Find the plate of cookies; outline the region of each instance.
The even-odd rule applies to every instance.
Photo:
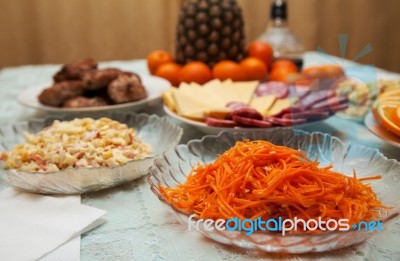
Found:
[[[99,68],[97,62],[92,59],[84,59],[68,64],[64,65],[54,74],[51,82],[46,83],[39,85],[31,86],[20,93],[17,98],[22,105],[44,111],[65,113],[66,112],[85,112],[104,111],[124,109],[128,108],[132,111],[138,111],[149,105],[157,103],[161,103],[161,98],[163,91],[170,87],[170,83],[162,78],[146,75],[140,75],[132,71],[128,71],[117,68]]]

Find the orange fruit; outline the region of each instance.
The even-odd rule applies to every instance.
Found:
[[[279,67],[272,70],[272,71],[269,76],[269,80],[272,81],[287,82],[288,78],[288,76],[293,74],[297,74],[297,71],[292,69],[288,67]]]
[[[159,66],[155,73],[155,75],[163,78],[169,81],[174,87],[178,87],[180,83],[180,78],[181,66],[175,63],[166,63]]]
[[[322,65],[324,66],[319,66],[306,68],[302,70],[302,74],[309,79],[317,79],[334,78],[343,76],[344,74],[343,68],[337,65]]]
[[[374,103],[372,109],[373,114],[375,118],[384,128],[393,133],[400,136],[400,90],[391,91],[386,93],[381,94]]]
[[[306,79],[302,74],[298,73],[294,73],[292,74],[288,74],[286,78],[286,82],[290,84],[299,85],[310,85],[310,80]]]
[[[203,84],[211,80],[212,78],[212,74],[210,69],[205,63],[197,61],[195,61],[187,64],[181,69],[180,76],[180,81],[183,82],[189,83],[191,82],[195,82],[199,84]]]
[[[169,52],[162,50],[156,50],[152,52],[147,56],[147,65],[149,70],[151,74],[155,74],[155,73],[160,65],[167,63],[174,62],[174,58],[173,57]]]
[[[244,69],[237,63],[232,61],[226,60],[222,61],[221,61],[214,65],[212,71],[214,78],[218,79],[222,81],[225,80],[230,79],[233,81],[245,81],[246,79],[246,74]]]
[[[262,80],[267,77],[268,70],[267,72],[267,67],[265,63],[259,59],[254,57],[248,57],[241,61],[240,64],[246,75],[246,80],[250,81],[255,80]]]
[[[400,136],[400,123],[396,118],[395,113],[396,115],[397,108],[387,105],[389,106],[379,106],[373,109],[373,114],[377,120],[384,128],[393,133],[399,136]]]
[[[325,73],[325,77],[329,78],[333,78],[340,77],[345,75],[345,73],[342,67],[337,65],[325,65],[321,67],[322,71],[323,69]]]
[[[286,67],[291,69],[297,72],[298,70],[296,64],[290,60],[285,59],[281,59],[276,61],[272,64],[272,68],[271,70],[278,68]]]
[[[251,57],[259,58],[261,60],[268,66],[272,65],[273,57],[273,50],[272,46],[264,42],[259,41],[255,41],[251,43],[250,43],[248,47],[248,55]]]
[[[400,126],[400,106],[399,106],[396,111],[395,116],[395,122],[397,122],[397,125]]]

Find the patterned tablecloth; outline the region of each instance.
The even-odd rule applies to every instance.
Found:
[[[394,260],[400,260],[400,220],[390,224],[385,231],[378,233],[367,242],[345,249],[328,253],[303,255],[269,254],[241,250],[237,248],[216,243],[205,238],[195,231],[188,232],[186,227],[178,223],[161,204],[150,190],[145,177],[134,182],[112,189],[82,196],[82,200],[84,204],[103,209],[108,212],[106,223],[82,236],[81,251],[82,260],[238,260],[257,260],[261,258],[268,260]],[[35,117],[44,117],[45,113],[22,107],[16,100],[16,95],[22,90],[27,87],[48,82],[51,76],[60,66],[54,65],[42,65],[7,68],[0,71],[0,124],[6,124]],[[380,149],[389,158],[400,160],[400,149],[380,140],[368,131],[362,123],[343,119],[335,116],[319,124],[316,124],[303,128],[308,131],[318,131],[330,133],[346,141],[361,144]],[[370,67],[363,67],[342,59],[322,56],[312,52],[305,56],[305,66],[316,65],[333,61],[345,66],[347,72],[362,79],[391,78],[400,76]],[[117,66],[144,74],[148,73],[143,59],[136,61],[119,61],[103,63],[104,66]],[[201,138],[202,134],[189,126],[181,125],[184,129],[184,136],[181,142],[184,143],[191,139]],[[150,108],[147,112],[163,114],[161,107]],[[0,175],[0,188],[6,186]]]

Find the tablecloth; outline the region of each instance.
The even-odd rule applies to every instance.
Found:
[[[145,177],[130,183],[119,187],[82,196],[82,202],[87,205],[106,210],[108,214],[106,223],[82,236],[81,249],[81,259],[90,261],[99,260],[228,260],[257,260],[261,258],[268,260],[394,260],[400,260],[400,221],[392,222],[384,232],[378,233],[369,240],[359,245],[340,250],[327,253],[300,255],[278,254],[270,254],[251,251],[245,251],[235,247],[219,244],[205,238],[195,231],[187,231],[186,227],[178,223],[168,211],[158,201],[150,190]],[[27,87],[48,82],[53,73],[58,69],[60,65],[37,65],[9,68],[5,68],[0,71],[0,124],[6,124],[35,117],[45,117],[45,113],[26,108],[17,103],[16,96],[20,91]],[[376,137],[368,131],[361,122],[351,121],[335,116],[321,123],[302,128],[308,131],[316,131],[327,132],[349,142],[353,142],[380,149],[386,157],[400,160],[400,150]],[[345,66],[347,72],[365,78],[400,78],[398,74],[391,73],[380,70],[372,66],[365,67],[343,59],[323,55],[314,52],[310,52],[305,55],[305,66],[334,62]],[[115,61],[102,63],[102,66],[117,66],[143,74],[148,74],[144,59],[133,61]],[[185,143],[191,139],[199,139],[204,135],[188,125],[181,125],[184,129],[184,135],[181,142]],[[161,106],[149,108],[147,112],[163,115]],[[0,189],[6,186],[0,175]]]

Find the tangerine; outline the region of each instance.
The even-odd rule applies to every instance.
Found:
[[[154,50],[156,51],[152,51],[147,57],[147,65],[149,70],[152,75],[154,75],[160,65],[167,63],[174,62],[174,58],[173,57],[169,52],[162,50]]]
[[[272,46],[264,42],[259,41],[255,41],[251,43],[250,43],[248,47],[248,53],[250,57],[253,57],[258,58],[264,62],[267,66],[271,66],[273,59],[273,50]]]
[[[247,58],[246,58],[240,62],[240,65],[243,69],[246,75],[246,80],[250,81],[255,80],[262,80],[266,77],[268,72],[267,69],[267,65],[261,60],[257,58],[253,57],[249,57]]]
[[[288,67],[279,67],[272,70],[272,71],[269,76],[269,80],[272,81],[287,82],[288,79],[287,79],[289,75],[296,74],[298,72]]]
[[[281,59],[276,61],[272,64],[272,68],[271,70],[278,68],[286,67],[291,69],[297,72],[298,70],[296,64],[290,60],[286,59]]]
[[[212,71],[214,78],[218,79],[222,81],[225,80],[230,79],[233,81],[245,81],[246,79],[246,75],[245,71],[238,63],[228,60],[218,62],[213,68]]]
[[[199,84],[203,84],[207,82],[212,79],[212,74],[210,69],[205,63],[197,61],[195,61],[187,64],[181,69],[180,74],[180,81],[183,82],[189,83],[191,82],[195,82]]]
[[[177,87],[179,86],[180,82],[180,74],[182,67],[179,65],[175,63],[169,62],[171,63],[166,63],[159,66],[155,73],[155,75],[163,78],[167,80],[171,83],[172,86]]]

